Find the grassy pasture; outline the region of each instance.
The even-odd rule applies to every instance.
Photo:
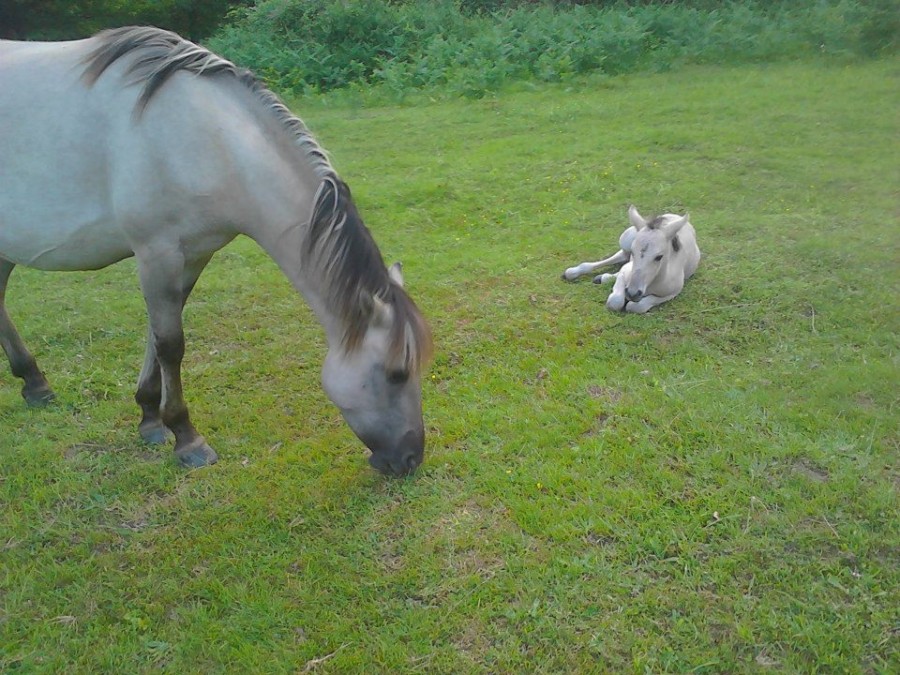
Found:
[[[144,317],[132,263],[80,276],[16,271],[8,298],[11,311],[61,399],[49,410],[25,410],[12,376],[0,379],[0,671],[19,672],[661,672],[896,672],[900,605],[897,387],[900,70],[895,60],[848,66],[702,67],[676,73],[581,80],[577,84],[520,88],[492,99],[369,109],[294,101],[347,180],[387,259],[403,259],[408,287],[433,324],[438,354],[424,385],[429,447],[425,465],[412,480],[385,480],[368,469],[362,449],[318,387],[323,340],[314,318],[268,259],[248,241],[238,241],[215,258],[187,308],[186,387],[195,422],[221,455],[216,467],[188,473],[175,466],[169,451],[139,444],[132,395],[142,353]],[[690,210],[705,258],[681,297],[642,317],[613,315],[603,308],[606,289],[558,280],[565,266],[613,251],[631,201],[647,213]]]

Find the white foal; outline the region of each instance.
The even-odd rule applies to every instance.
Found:
[[[623,266],[615,278],[615,284],[606,304],[610,310],[643,313],[677,296],[681,291],[686,280],[693,275],[699,264],[701,254],[697,244],[694,227],[690,224],[688,215],[665,214],[649,220],[644,219],[632,205],[628,212],[630,223],[637,233],[632,243],[631,260]]]
[[[597,275],[593,281],[600,284],[613,279],[615,284],[606,304],[610,310],[642,313],[673,298],[681,292],[685,281],[696,271],[701,255],[696,242],[696,233],[687,215],[665,214],[649,220],[643,218],[635,207],[630,206],[628,213],[631,226],[622,233],[619,240],[620,250],[611,257],[595,262],[586,262],[567,269],[563,274],[563,279],[573,281],[583,275],[592,273],[603,266],[619,264],[623,265],[618,272]]]

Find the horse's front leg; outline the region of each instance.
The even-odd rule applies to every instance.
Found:
[[[155,342],[152,330],[148,328],[148,333],[144,361],[138,381],[135,399],[142,411],[142,417],[139,427],[139,433],[144,441],[151,444],[162,444],[166,442],[166,428],[161,419],[162,383],[160,368],[156,353]],[[184,269],[182,277],[182,310],[203,269],[209,261],[209,256]]]
[[[141,436],[144,441],[151,444],[162,444],[166,442],[166,428],[162,421],[160,409],[162,398],[162,383],[159,363],[157,359],[153,330],[148,328],[148,333],[144,361],[139,377],[135,398],[142,411],[142,418],[138,428]]]
[[[193,426],[183,395],[181,368],[185,347],[182,318],[182,309],[187,297],[206,261],[186,266],[180,254],[169,252],[158,255],[138,255],[138,267],[141,284],[147,307],[150,326],[150,339],[136,397],[144,413],[141,425],[142,436],[148,440],[159,440],[160,428],[153,414],[156,391],[160,396],[158,403],[159,419],[175,436],[175,454],[184,465],[191,467],[199,467],[217,462],[217,455]],[[152,363],[154,353],[157,366]]]
[[[613,311],[623,311],[626,307],[625,289],[631,274],[632,263],[628,261],[617,274],[613,288],[606,302],[607,308]]]
[[[672,299],[678,295],[677,291],[676,293],[665,296],[659,296],[649,295],[642,297],[639,301],[633,302],[628,302],[625,308],[626,312],[642,314],[647,312],[654,307],[664,303]]]

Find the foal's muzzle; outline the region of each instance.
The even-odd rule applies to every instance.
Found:
[[[625,298],[630,302],[636,302],[640,300],[643,296],[642,290],[632,291],[626,287],[625,292]]]

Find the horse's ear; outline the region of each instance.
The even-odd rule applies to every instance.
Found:
[[[371,304],[371,326],[389,327],[392,323],[393,311],[389,304],[376,295],[369,296]]]
[[[685,214],[684,216],[674,221],[669,223],[662,228],[663,233],[665,234],[666,238],[670,240],[674,238],[683,226],[689,222],[689,214]]]
[[[646,226],[647,222],[641,215],[637,210],[634,205],[630,205],[628,211],[629,221],[633,227],[637,230],[639,230]]]
[[[398,261],[391,265],[388,269],[388,273],[391,280],[399,286],[402,287],[404,286],[404,281],[402,273],[402,263]]]

